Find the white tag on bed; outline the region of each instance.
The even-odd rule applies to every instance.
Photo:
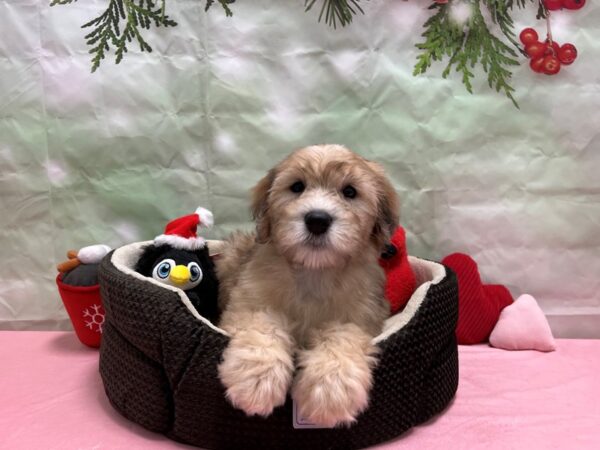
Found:
[[[293,399],[293,427],[296,429],[310,429],[329,428],[333,427],[328,427],[312,423],[300,416],[298,411],[296,402]]]

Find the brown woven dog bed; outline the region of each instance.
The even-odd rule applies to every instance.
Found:
[[[144,244],[135,243],[116,250],[102,260],[99,273],[101,292],[106,312],[100,355],[100,372],[109,401],[124,416],[148,429],[165,434],[176,440],[208,449],[311,449],[358,449],[395,438],[413,426],[427,420],[444,409],[454,396],[458,383],[458,360],[455,332],[458,310],[457,282],[454,273],[440,264],[415,258],[410,259],[419,286],[403,312],[387,319],[383,333],[374,340],[381,349],[379,364],[375,370],[369,406],[350,428],[322,429],[295,429],[293,425],[293,407],[291,398],[268,418],[248,417],[227,402],[216,370],[228,341],[227,334],[197,314],[183,292],[144,277],[132,270]]]

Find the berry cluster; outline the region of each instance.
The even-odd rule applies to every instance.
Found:
[[[533,28],[526,28],[520,34],[520,41],[524,44],[527,55],[531,58],[530,65],[531,69],[536,72],[551,75],[557,74],[560,70],[562,65],[568,65],[574,62],[577,56],[577,52],[576,48],[573,44],[567,43],[561,46],[555,41],[551,40],[550,35],[544,42],[540,42],[538,34]]]
[[[540,7],[545,8],[545,16],[547,27],[547,34],[545,42],[540,42],[537,32],[532,28],[525,28],[520,34],[520,39],[524,46],[524,51],[531,60],[529,65],[534,72],[550,75],[557,74],[560,70],[562,65],[569,65],[573,63],[577,56],[577,48],[572,44],[568,43],[561,46],[555,41],[552,38],[550,18],[550,11],[556,11],[561,9],[574,10],[579,10],[586,4],[586,0],[540,0]]]
[[[561,10],[559,9],[576,10],[581,9],[585,4],[587,0],[543,0],[544,5],[548,11],[552,11]]]

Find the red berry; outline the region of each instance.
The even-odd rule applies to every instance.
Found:
[[[553,11],[561,9],[563,7],[563,3],[568,0],[543,0],[543,2],[545,6],[548,10]]]
[[[558,58],[562,64],[568,65],[574,62],[577,56],[577,48],[572,44],[568,43],[561,46],[557,54]]]
[[[526,28],[524,29],[523,29],[519,36],[521,41],[524,45],[532,44],[533,43],[538,42],[539,37],[537,32],[532,28]]]
[[[532,58],[530,62],[530,67],[534,72],[539,73],[543,73],[544,71],[543,65],[545,57],[539,57],[537,58]]]
[[[546,40],[545,45],[546,50],[545,53],[547,55],[552,55],[556,56],[558,52],[560,49],[560,45],[555,41],[552,42],[552,45],[550,45],[550,41]]]
[[[535,42],[525,46],[525,51],[530,57],[534,59],[536,58],[544,55],[547,49],[547,44],[539,42]]]
[[[562,0],[561,2],[563,7],[569,10],[576,10],[580,9],[585,5],[586,1],[587,0]]]
[[[543,68],[544,73],[548,75],[552,75],[557,74],[560,70],[560,66],[561,66],[560,62],[557,57],[550,55],[544,58],[542,66]]]

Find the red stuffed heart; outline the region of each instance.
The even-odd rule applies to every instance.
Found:
[[[458,344],[475,344],[487,341],[493,329],[497,322],[502,309],[511,304],[513,299],[508,289],[501,285],[483,285],[480,276],[476,262],[467,254],[455,253],[445,257],[441,262],[453,270],[457,275],[459,295],[459,315],[456,333]]]

